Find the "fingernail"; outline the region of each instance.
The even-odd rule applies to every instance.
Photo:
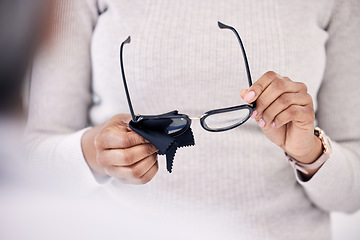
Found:
[[[244,99],[246,102],[250,103],[251,101],[255,96],[255,92],[253,91],[249,91],[251,92],[248,92]]]
[[[265,125],[265,121],[262,119],[260,119],[258,123],[258,124],[262,129]]]
[[[274,120],[271,124],[271,127],[274,128],[275,127],[275,123]]]
[[[251,118],[255,118],[257,114],[257,111],[255,109],[252,113]]]

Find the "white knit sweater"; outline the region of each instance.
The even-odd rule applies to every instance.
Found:
[[[360,84],[360,2],[356,0],[258,0],[225,1],[205,0],[180,0],[176,1],[156,0],[131,1],[117,0],[62,0],[57,2],[53,42],[41,51],[34,66],[31,88],[28,134],[29,146],[33,163],[48,173],[48,182],[87,192],[103,187],[119,195],[145,199],[147,203],[171,204],[180,209],[201,208],[223,217],[222,224],[235,226],[232,233],[240,239],[330,239],[329,211],[354,211],[360,207],[360,115],[358,111]],[[164,157],[159,158],[160,170],[154,179],[144,187],[125,185],[113,180],[103,186],[95,180],[83,157],[80,142],[86,127],[102,123],[117,113],[129,113],[119,70],[119,44],[131,34],[132,42],[124,48],[124,60],[129,88],[135,110],[139,114],[159,114],[174,110],[193,116],[198,116],[211,109],[237,105],[240,101],[239,90],[248,87],[240,48],[232,32],[218,29],[217,20],[235,27],[243,39],[254,81],[267,71],[272,70],[295,81],[305,82],[314,102],[317,124],[331,137],[333,149],[332,156],[308,182],[301,182],[285,159],[283,151],[265,137],[253,119],[233,130],[221,133],[211,133],[203,130],[198,122],[191,123],[196,143],[194,147],[179,149],[176,155],[172,174],[166,173]]]

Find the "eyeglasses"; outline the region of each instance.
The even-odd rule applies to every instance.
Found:
[[[133,123],[141,123],[145,126],[151,127],[158,126],[162,126],[161,129],[171,136],[177,136],[185,132],[190,127],[192,119],[199,119],[202,127],[206,130],[212,132],[220,132],[230,130],[239,126],[246,122],[250,117],[256,106],[256,103],[239,105],[237,106],[218,109],[208,111],[198,118],[191,118],[187,115],[183,114],[179,114],[175,111],[159,115],[135,115],[127,85],[123,63],[123,46],[131,42],[131,38],[130,36],[120,45],[120,64],[123,82],[130,111]],[[219,29],[228,29],[234,32],[237,38],[241,48],[245,64],[249,87],[253,84],[252,83],[248,61],[242,41],[237,31],[232,27],[219,22],[218,23]]]

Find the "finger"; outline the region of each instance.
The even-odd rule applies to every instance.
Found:
[[[137,145],[133,147],[124,149],[114,149],[102,151],[99,151],[97,156],[99,164],[102,166],[130,166],[155,153],[159,150],[151,144],[140,144],[142,145]]]
[[[268,72],[267,72],[258,79],[247,91],[244,97],[244,100],[249,103],[256,101],[256,100],[261,94],[270,84],[272,81],[278,78],[278,75],[274,72],[270,71]]]
[[[156,161],[154,165],[139,179],[139,184],[145,184],[151,181],[154,177],[158,171],[159,167],[158,166],[158,161]]]
[[[242,99],[244,99],[247,92],[247,89],[241,89],[240,91],[240,95]]]
[[[138,145],[144,144],[149,142],[140,135],[133,131],[127,131],[125,127],[125,130],[112,127],[110,127],[102,130],[99,135],[95,137],[95,145],[97,148],[104,149],[123,149]]]
[[[292,122],[300,128],[304,126],[314,122],[315,118],[315,114],[312,106],[307,105],[305,106],[295,105],[291,105],[283,111],[278,114],[274,119],[274,126],[275,128],[279,128],[284,125],[290,122]]]
[[[281,78],[277,78],[271,82],[268,86],[260,95],[257,99],[256,102],[256,113],[252,114],[254,115],[252,116],[257,118],[257,120],[261,118],[260,117],[265,109],[266,109],[283,94],[286,93],[294,93],[302,91],[302,92],[306,92],[306,85],[302,83],[292,82],[289,78],[283,77],[279,77]],[[288,99],[283,99],[286,100]]]
[[[157,161],[156,161],[153,166],[149,169],[147,173],[145,173],[142,177],[138,178],[130,178],[126,179],[120,178],[119,180],[125,183],[130,184],[137,184],[135,185],[145,184],[152,180],[158,171],[159,168],[158,163]]]
[[[296,93],[284,93],[282,94],[274,101],[259,115],[266,125],[271,124],[274,119],[278,114],[286,109],[291,105],[298,105],[303,106],[312,104],[312,99],[310,95],[304,92],[298,92]]]
[[[107,167],[105,168],[105,172],[111,176],[120,179],[125,179],[129,182],[134,182],[134,181],[130,179],[138,179],[138,180],[148,172],[154,165],[157,161],[157,154],[152,154],[154,155],[149,156],[142,160],[130,166],[123,167],[113,166]]]

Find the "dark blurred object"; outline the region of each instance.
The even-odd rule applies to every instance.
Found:
[[[31,61],[31,57],[33,54],[37,44],[42,36],[42,31],[46,13],[45,0],[0,0],[0,113],[21,112],[22,108],[22,102],[21,95],[23,83],[26,73]]]
[[[51,16],[50,6],[51,0],[0,0],[0,185],[16,184],[19,182],[29,182],[23,181],[27,167],[24,167],[24,157],[22,149],[21,138],[22,132],[24,128],[26,117],[25,107],[23,107],[26,97],[26,77],[27,73],[31,68],[31,62],[38,44],[45,39],[45,31],[51,22],[49,16]]]

